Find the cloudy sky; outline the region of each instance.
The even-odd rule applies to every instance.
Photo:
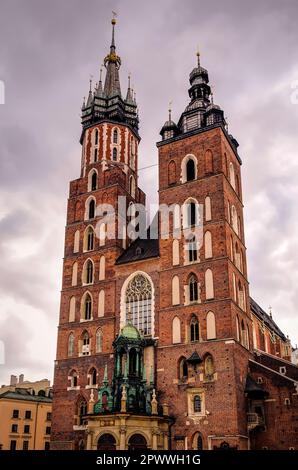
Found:
[[[110,21],[112,9],[118,13],[116,44],[123,63],[121,70],[122,90],[126,90],[127,76],[130,71],[140,110],[142,142],[140,152],[140,167],[157,163],[156,142],[159,138],[159,131],[167,116],[168,101],[173,101],[173,118],[177,119],[187,103],[188,76],[195,63],[195,54],[199,44],[202,65],[208,69],[211,83],[215,89],[215,101],[224,109],[229,121],[229,129],[240,143],[239,152],[243,161],[242,175],[245,207],[246,239],[251,295],[267,310],[271,304],[274,319],[295,344],[298,340],[297,294],[298,290],[298,157],[298,105],[291,102],[292,84],[298,78],[297,39],[298,4],[296,0],[273,1],[206,0],[169,0],[145,2],[126,0],[109,2],[101,0],[0,0],[0,78],[5,84],[5,104],[0,105],[0,339],[5,343],[5,365],[0,365],[0,384],[7,382],[11,373],[25,373],[26,377],[33,379],[52,377],[59,307],[66,204],[69,180],[79,177],[80,162],[80,108],[83,96],[87,94],[90,73],[98,80],[100,65],[108,49],[111,32]],[[140,181],[151,202],[157,202],[157,167],[140,172]]]

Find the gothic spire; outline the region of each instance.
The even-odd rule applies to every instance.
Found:
[[[105,80],[104,89],[104,93],[107,98],[118,95],[121,96],[121,92],[119,74],[119,69],[121,64],[121,60],[119,56],[118,57],[116,53],[115,38],[115,27],[116,21],[114,17],[111,22],[112,26],[112,39],[110,49],[110,53],[106,56],[104,60],[104,64],[107,70]]]

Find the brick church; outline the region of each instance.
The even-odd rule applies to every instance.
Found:
[[[104,60],[105,75],[90,92],[82,107],[81,162],[80,177],[71,182],[68,201],[62,290],[54,384],[51,449],[113,450],[124,449],[298,449],[298,368],[290,362],[291,344],[273,320],[250,296],[247,272],[241,182],[241,160],[236,139],[228,132],[223,110],[214,103],[207,70],[201,66],[200,55],[189,77],[188,102],[177,124],[170,117],[162,127],[158,143],[159,191],[159,207],[168,208],[168,224],[160,210],[149,228],[144,226],[145,193],[139,188],[138,169],[142,164],[137,150],[140,142],[138,112],[134,93],[129,83],[126,95],[121,93],[119,72],[121,60],[116,51],[114,33],[116,20],[112,20],[112,39],[109,53]]]

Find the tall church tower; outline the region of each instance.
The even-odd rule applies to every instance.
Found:
[[[104,87],[102,81],[102,69],[99,81],[92,91],[91,84],[87,100],[82,107],[82,133],[80,142],[82,146],[81,171],[79,178],[71,182],[68,201],[60,316],[58,332],[57,355],[55,364],[52,448],[78,448],[85,435],[81,418],[87,411],[87,403],[90,397],[91,390],[96,389],[104,379],[104,369],[108,370],[105,380],[111,379],[113,362],[111,356],[113,349],[112,344],[116,334],[115,319],[117,307],[116,294],[115,261],[126,247],[126,206],[121,211],[118,205],[118,197],[125,197],[126,205],[132,202],[145,204],[145,196],[138,186],[138,146],[139,142],[137,105],[129,82],[126,97],[122,97],[119,75],[121,60],[116,51],[114,32],[116,20],[112,19],[112,39],[109,53],[104,60],[106,71]],[[110,207],[115,208],[115,214],[110,214]]]
[[[237,151],[238,143],[228,132],[223,112],[213,101],[207,70],[201,66],[199,53],[198,62],[190,74],[189,102],[177,125],[170,117],[161,130],[162,141],[157,144],[159,151],[159,204],[171,207],[173,216],[170,220],[169,237],[162,237],[166,231],[160,226],[160,297],[157,387],[170,404],[170,411],[176,418],[172,430],[172,447],[178,449],[187,448],[217,448],[224,441],[229,447],[247,448],[247,428],[244,391],[248,360],[252,343],[252,330],[250,314],[243,221],[243,209],[241,189],[241,160]],[[176,230],[181,221],[182,231]]]

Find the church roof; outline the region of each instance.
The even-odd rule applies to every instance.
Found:
[[[257,303],[254,299],[250,298],[250,306],[251,310],[259,319],[262,322],[271,330],[275,332],[282,340],[287,341],[287,339],[283,332],[281,331],[277,325],[273,320]]]
[[[151,238],[143,239],[139,239],[139,238],[134,241],[131,244],[118,258],[116,261],[116,264],[123,264],[131,262],[136,261],[157,257],[159,256],[159,243],[158,239],[149,239]]]

